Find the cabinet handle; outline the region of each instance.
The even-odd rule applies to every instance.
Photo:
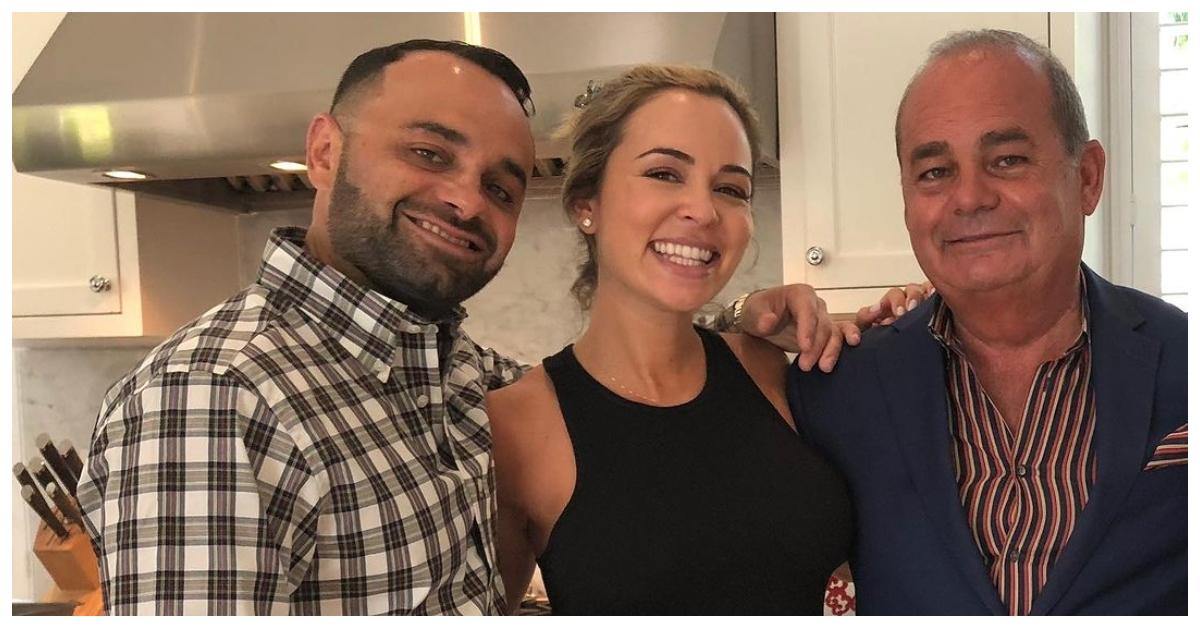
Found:
[[[819,265],[823,263],[825,254],[822,248],[814,246],[807,249],[806,255],[806,259],[809,264],[815,266]]]
[[[94,274],[89,281],[90,290],[96,293],[104,292],[111,289],[111,282],[108,278]]]

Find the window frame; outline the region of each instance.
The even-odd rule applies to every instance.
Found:
[[[1155,295],[1161,294],[1160,114],[1159,108],[1158,13],[1113,13],[1109,21],[1110,104],[1109,181],[1111,211],[1110,236],[1112,281]]]

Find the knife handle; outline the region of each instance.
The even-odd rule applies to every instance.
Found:
[[[55,484],[51,483],[48,487],[48,493],[54,503],[67,521],[75,523],[82,527],[83,523],[82,516],[80,512],[73,502],[72,498],[68,496]]]
[[[13,473],[18,482],[21,486],[28,486],[36,491],[40,490],[34,480],[25,464],[21,463],[16,463],[13,467]]]
[[[83,466],[83,462],[70,440],[62,440],[59,445],[59,450],[62,454],[67,466],[77,480],[81,477]]]
[[[21,489],[22,498],[29,504],[47,526],[61,539],[66,539],[69,535],[68,531],[42,497],[32,488],[24,485]]]
[[[36,457],[30,461],[29,467],[33,476],[44,493],[48,484],[57,482],[56,478],[46,464],[44,460]]]
[[[60,486],[71,496],[75,496],[78,478],[73,475],[68,468],[65,461],[47,434],[43,433],[35,437],[35,442],[47,465],[60,482]]]

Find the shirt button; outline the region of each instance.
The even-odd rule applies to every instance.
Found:
[[[1011,562],[1017,562],[1021,560],[1023,553],[1018,549],[1013,549],[1008,552],[1007,558]]]
[[[406,332],[413,334],[422,333],[424,329],[420,326],[415,324],[410,324],[407,328]]]
[[[426,395],[422,394],[417,397],[416,401],[417,407],[423,408],[427,406],[429,402],[429,398]]]
[[[1028,470],[1026,466],[1022,464],[1023,465],[1017,465],[1015,472],[1017,476],[1023,478],[1027,476]]]

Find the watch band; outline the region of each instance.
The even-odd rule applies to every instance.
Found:
[[[741,325],[743,318],[744,305],[748,297],[753,293],[752,292],[742,294],[736,298],[720,312],[714,322],[715,331],[726,331],[739,332],[743,331]]]

